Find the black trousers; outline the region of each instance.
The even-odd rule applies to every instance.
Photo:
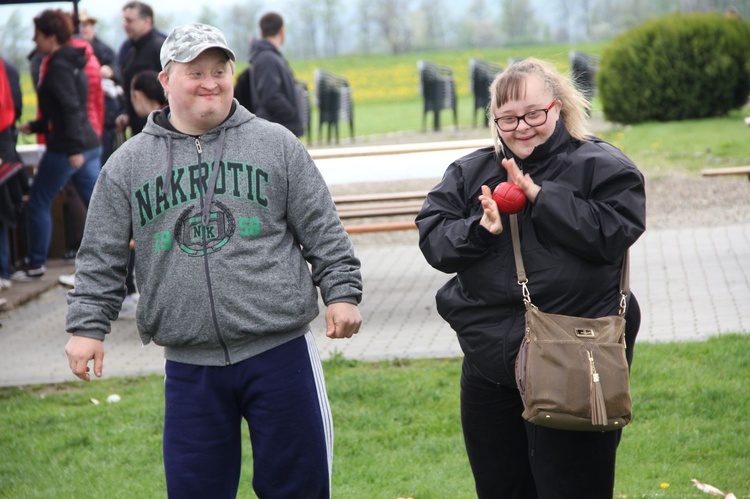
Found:
[[[475,481],[478,499],[607,499],[613,496],[615,473],[615,456],[622,430],[606,432],[575,432],[550,429],[530,424],[522,418],[523,405],[517,388],[500,386],[488,380],[475,370],[469,362],[464,360],[461,384],[461,416],[466,449]]]
[[[522,418],[523,404],[516,386],[504,386],[488,379],[465,358],[463,364],[461,380],[461,415],[465,444],[475,481],[478,499],[612,499],[614,489],[616,452],[623,430],[604,432],[578,432],[550,429],[530,424]],[[640,307],[635,297],[631,293],[626,314],[626,355],[628,363],[632,364],[635,342],[641,323]]]

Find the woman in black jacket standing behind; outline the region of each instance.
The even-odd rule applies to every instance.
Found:
[[[522,253],[534,302],[544,312],[590,317],[617,315],[620,298],[619,279],[623,255],[645,230],[645,197],[643,176],[634,164],[615,147],[587,134],[585,126],[589,102],[551,64],[529,58],[510,66],[492,82],[489,119],[496,146],[480,149],[450,164],[441,182],[430,192],[417,219],[421,250],[433,268],[456,275],[437,292],[437,310],[456,332],[465,356],[461,375],[461,415],[465,443],[479,498],[556,498],[601,499],[613,496],[616,451],[621,431],[597,432],[573,432],[536,426],[522,419],[523,404],[514,377],[515,360],[524,334],[524,309],[522,293],[515,271],[508,215],[501,214],[490,192],[501,182],[510,181],[522,189],[528,201],[518,215]],[[640,323],[640,310],[632,293],[626,310],[626,340],[629,362]]]
[[[71,177],[83,201],[88,204],[100,170],[100,142],[89,121],[87,112],[88,85],[84,67],[86,62],[84,50],[67,44],[73,33],[73,24],[70,15],[60,10],[46,10],[34,19],[35,30],[34,39],[37,50],[45,56],[42,62],[37,90],[39,119],[22,125],[19,129],[24,133],[38,133],[46,135],[46,150],[35,173],[28,201],[28,221],[29,247],[25,268],[15,273],[12,278],[20,281],[39,279],[44,273],[52,234],[51,209],[52,202],[62,187]]]

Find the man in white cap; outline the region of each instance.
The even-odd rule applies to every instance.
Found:
[[[138,330],[144,344],[152,341],[166,348],[164,459],[169,497],[236,497],[240,475],[242,419],[249,425],[254,459],[253,487],[258,497],[331,497],[332,425],[321,365],[309,325],[318,312],[317,287],[326,305],[326,336],[347,339],[359,331],[362,282],[357,258],[334,208],[327,186],[303,145],[285,128],[256,117],[233,100],[234,56],[220,31],[208,25],[193,24],[173,29],[162,46],[160,80],[168,97],[169,107],[152,113],[144,130],[115,151],[100,175],[90,206],[88,221],[77,259],[76,288],[69,293],[67,331],[72,335],[65,349],[73,374],[88,382],[91,360],[95,376],[102,376],[103,341],[122,304],[131,230],[137,246],[136,268],[141,296],[137,313]]]

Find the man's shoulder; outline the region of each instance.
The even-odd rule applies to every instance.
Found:
[[[166,35],[157,29],[154,29],[146,35],[145,46],[151,48],[155,48],[160,50],[162,45],[166,39]]]
[[[269,47],[260,49],[254,53],[250,63],[254,66],[259,63],[261,64],[269,62],[276,62],[283,61],[283,56],[269,44]]]
[[[94,49],[95,53],[98,53],[104,61],[99,60],[102,65],[110,63],[115,57],[115,52],[113,48],[105,42],[96,37],[91,41],[92,46]]]
[[[151,31],[150,35],[154,38],[153,39],[158,41],[159,43],[163,43],[166,39],[167,38],[167,34],[156,28],[155,28]]]

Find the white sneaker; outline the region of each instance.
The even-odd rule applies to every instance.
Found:
[[[0,290],[5,290],[9,289],[12,285],[12,281],[8,279],[0,278]]]
[[[32,282],[40,280],[43,276],[46,269],[44,265],[36,268],[27,268],[19,270],[12,274],[11,279],[15,281],[24,282]]]
[[[137,307],[140,295],[139,293],[132,293],[134,294],[127,295],[123,302],[118,318],[123,319],[135,319],[136,315]]]
[[[58,277],[58,283],[62,285],[70,288],[74,288],[75,286],[75,274],[71,274],[69,275],[62,275]]]

